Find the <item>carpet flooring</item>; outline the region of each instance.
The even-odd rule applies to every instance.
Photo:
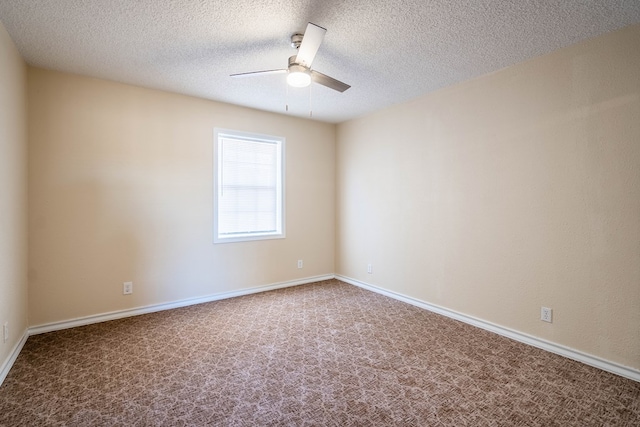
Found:
[[[0,390],[0,426],[460,426],[640,426],[640,384],[336,280],[327,281],[49,333],[30,337]]]

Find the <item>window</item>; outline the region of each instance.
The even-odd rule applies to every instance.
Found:
[[[214,243],[233,242],[251,240],[284,238],[284,138],[272,136],[246,133],[221,129],[215,129],[216,156],[214,175]]]

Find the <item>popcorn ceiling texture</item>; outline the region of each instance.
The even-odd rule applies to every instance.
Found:
[[[92,0],[23,1],[0,0],[0,19],[27,62],[33,66],[91,76],[180,93],[271,111],[284,113],[286,103],[290,105],[289,115],[308,116],[310,105],[315,119],[331,122],[341,122],[508,66],[592,37],[640,22],[640,2],[633,0],[501,1],[481,0],[466,2],[407,0],[314,1],[250,0],[222,1]],[[229,74],[286,67],[288,57],[296,53],[289,45],[290,34],[303,31],[308,20],[328,29],[312,68],[352,85],[344,94],[313,84],[309,100],[309,89],[292,89],[287,92],[283,76],[275,75],[233,80]]]

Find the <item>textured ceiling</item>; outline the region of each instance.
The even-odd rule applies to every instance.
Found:
[[[461,1],[441,0],[306,0],[0,0],[0,19],[25,59],[31,65],[181,93],[285,114],[285,104],[289,103],[289,114],[308,117],[310,101],[314,119],[331,122],[341,122],[421,95],[452,84],[482,75],[600,34],[640,22],[640,0],[522,0],[518,1],[478,0]],[[308,88],[287,90],[283,74],[239,79],[229,78],[230,74],[287,67],[287,57],[296,54],[289,44],[291,33],[304,31],[308,20],[328,29],[312,68],[349,84],[353,87],[342,94],[319,85],[312,85],[310,100]]]

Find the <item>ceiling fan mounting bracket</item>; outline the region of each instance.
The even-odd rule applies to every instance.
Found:
[[[299,49],[303,39],[303,34],[297,33],[296,33],[291,36],[291,46],[294,48]]]

